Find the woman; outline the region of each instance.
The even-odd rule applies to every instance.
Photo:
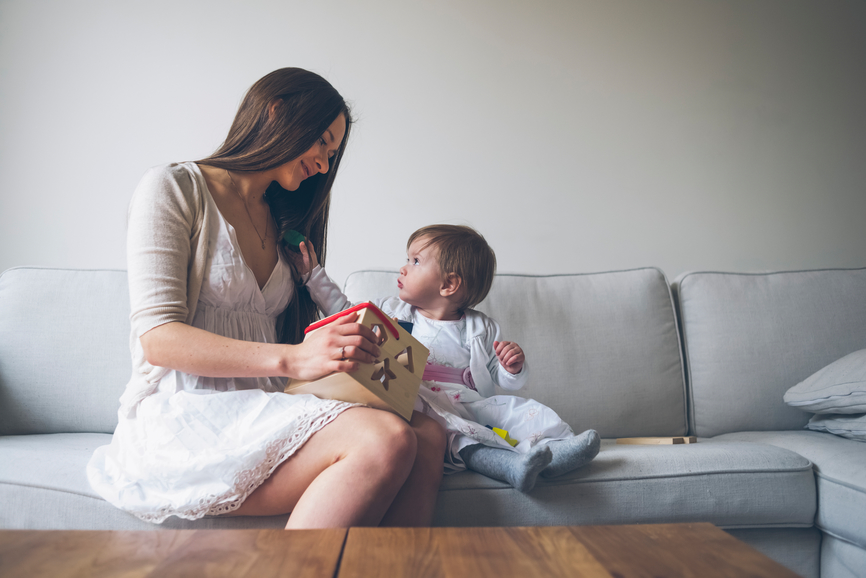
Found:
[[[292,512],[286,528],[344,527],[359,525],[430,525],[442,471],[445,435],[435,422],[416,412],[410,424],[393,414],[341,402],[282,393],[286,378],[314,379],[336,371],[351,371],[379,356],[374,333],[348,317],[303,340],[303,329],[317,315],[291,255],[280,239],[287,230],[298,230],[324,251],[331,189],[351,128],[351,116],[345,101],[326,80],[305,70],[285,68],[261,78],[246,94],[224,144],[212,156],[195,163],[177,163],[149,170],[140,183],[130,203],[127,252],[131,305],[133,374],[121,399],[118,425],[111,444],[97,449],[86,470],[91,484],[107,501],[145,520],[159,523],[171,515],[192,519],[207,515],[274,515]]]

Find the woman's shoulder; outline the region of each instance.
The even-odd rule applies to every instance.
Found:
[[[158,184],[173,184],[185,188],[193,187],[199,179],[201,172],[195,162],[173,162],[154,166],[147,169],[142,178],[142,182]]]
[[[203,188],[203,179],[202,174],[195,162],[179,162],[159,165],[149,168],[142,177],[136,189],[136,195],[144,195],[149,196],[156,195],[161,197],[168,196],[178,199],[185,199],[189,202],[201,197]]]

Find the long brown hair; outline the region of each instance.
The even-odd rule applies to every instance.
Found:
[[[280,166],[298,157],[311,148],[341,113],[346,118],[346,132],[326,174],[318,173],[304,180],[297,191],[288,192],[274,180],[264,194],[280,237],[288,230],[297,230],[310,240],[317,251],[319,261],[323,266],[325,262],[331,187],[336,176],[349,134],[352,120],[349,108],[342,96],[321,76],[300,68],[283,68],[264,76],[247,91],[225,140],[216,152],[197,163],[239,172],[260,172]],[[297,289],[292,300],[278,322],[278,340],[284,343],[298,343],[303,340],[303,329],[316,319],[318,311],[306,289],[301,287],[299,274],[284,243],[279,243],[278,248],[291,266]]]

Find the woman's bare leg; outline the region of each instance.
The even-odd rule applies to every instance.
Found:
[[[353,408],[345,411],[309,439],[293,456],[277,467],[271,476],[247,498],[234,515],[274,515],[292,512],[286,529],[362,526],[378,525],[409,475],[415,461],[417,445],[416,435],[404,420],[394,414],[369,408]]]
[[[446,440],[446,432],[435,420],[414,411],[410,425],[416,436],[417,442],[416,458],[409,476],[382,520],[381,525],[399,527],[426,527],[432,524],[436,501],[443,473],[444,455]]]

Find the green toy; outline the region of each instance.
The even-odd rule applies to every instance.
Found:
[[[284,233],[282,238],[287,245],[289,249],[294,251],[299,252],[299,247],[300,243],[306,240],[305,236],[298,232],[294,230],[289,230]]]

